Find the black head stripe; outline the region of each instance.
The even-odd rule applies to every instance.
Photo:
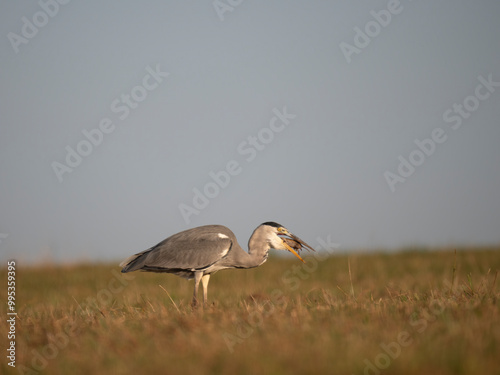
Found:
[[[279,227],[283,227],[282,225],[275,222],[264,222],[266,223],[262,223],[261,225],[265,225],[274,227],[279,228]]]

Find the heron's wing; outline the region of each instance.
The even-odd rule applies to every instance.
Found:
[[[226,235],[217,230],[205,229],[196,229],[182,232],[172,236],[163,241],[144,254],[145,259],[141,268],[170,269],[180,269],[193,270],[205,268],[213,264],[227,255],[232,245],[231,239]]]

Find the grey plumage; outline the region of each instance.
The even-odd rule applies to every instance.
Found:
[[[288,250],[302,260],[295,250],[300,251],[303,246],[309,250],[314,250],[298,237],[292,234],[284,227],[274,222],[265,222],[255,229],[249,240],[248,246],[249,250],[245,252],[238,243],[234,234],[229,228],[221,225],[210,225],[194,228],[180,232],[169,237],[151,248],[136,254],[124,260],[120,265],[123,273],[139,270],[143,271],[169,273],[189,279],[195,279],[193,305],[197,305],[197,295],[199,282],[202,281],[204,292],[204,300],[206,304],[208,283],[211,274],[223,269],[232,268],[251,268],[259,266],[264,263],[267,259],[269,249]]]

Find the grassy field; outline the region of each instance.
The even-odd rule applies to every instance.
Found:
[[[500,294],[497,276],[500,265],[500,248],[437,252],[415,251],[394,254],[340,255],[327,258],[306,258],[305,266],[294,257],[272,258],[258,269],[221,271],[212,277],[209,289],[209,305],[195,310],[190,307],[193,282],[170,275],[143,273],[120,274],[118,266],[110,264],[85,264],[73,266],[48,266],[26,267],[16,264],[16,369],[8,366],[4,355],[8,346],[6,318],[1,320],[3,351],[0,372],[28,374],[256,374],[491,374],[500,372]],[[0,291],[1,300],[6,300],[7,267],[5,263],[0,271],[4,286]],[[7,317],[7,304],[2,304],[2,316]]]

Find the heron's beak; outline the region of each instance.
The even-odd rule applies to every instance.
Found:
[[[312,247],[298,237],[290,233],[288,233],[288,237],[289,236],[293,239],[299,243],[305,248],[308,250],[315,251]]]
[[[312,248],[312,247],[298,237],[289,232],[289,231],[286,230],[282,232],[277,235],[287,236],[289,237],[302,246],[308,250],[316,251]],[[283,240],[283,243],[286,249],[292,253],[296,256],[304,263],[306,262],[300,257],[296,251]],[[300,246],[298,246],[298,250],[301,250]]]
[[[291,247],[284,241],[283,240],[283,245],[285,246],[288,251],[289,251],[302,261],[304,264],[305,262],[295,250]]]

